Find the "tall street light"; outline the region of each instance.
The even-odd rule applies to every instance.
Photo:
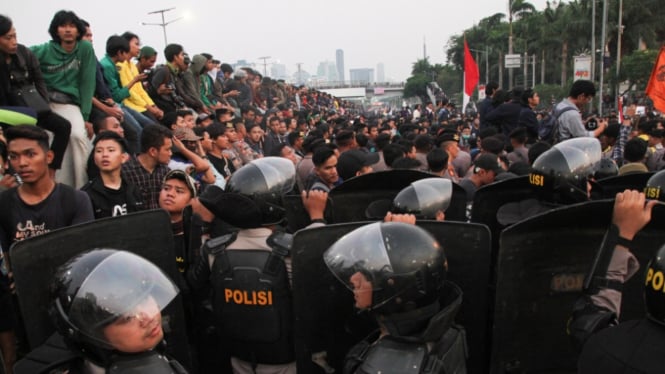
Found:
[[[489,49],[487,45],[485,50],[480,50],[469,48],[469,50],[476,53],[476,62],[478,62],[479,58],[478,54],[481,53],[485,55],[485,83],[486,85],[489,81],[489,64],[488,60],[489,56]]]
[[[509,0],[508,4],[509,24],[509,38],[508,53],[512,55],[513,53],[513,30],[512,23],[513,19],[512,6],[512,0]],[[513,81],[513,68],[509,69],[509,88],[512,89]]]
[[[257,59],[263,60],[264,72],[264,77],[268,76],[267,75],[267,60],[271,58],[270,56],[262,56],[264,57],[260,57]]]
[[[179,20],[183,18],[184,17],[179,17],[170,21],[166,22],[165,20],[164,13],[175,9],[175,7],[172,8],[164,9],[163,9],[150,12],[147,14],[157,14],[157,13],[161,14],[161,18],[162,22],[160,23],[148,23],[142,22],[142,25],[146,25],[161,26],[163,30],[164,42],[164,46],[168,45],[167,39],[166,26]]]
[[[600,71],[599,88],[599,93],[598,114],[602,117],[603,95],[604,73],[604,62],[606,43],[606,27],[608,15],[608,7],[607,0],[603,0],[603,10],[601,38],[601,47],[600,45],[601,53]]]

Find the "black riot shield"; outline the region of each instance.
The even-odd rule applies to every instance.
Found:
[[[575,302],[580,296],[585,275],[589,272],[604,235],[611,221],[613,200],[599,200],[559,208],[536,216],[507,228],[501,234],[493,332],[491,373],[503,373],[510,368],[519,372],[543,372],[576,373],[576,359],[572,343],[566,333],[566,326]],[[650,224],[636,236],[632,250],[640,262],[643,269],[624,285],[621,321],[644,317],[642,294],[645,266],[652,255],[665,241],[665,232],[661,229],[665,221],[665,206],[655,206]]]
[[[376,328],[374,320],[366,313],[358,313],[354,308],[353,294],[329,271],[323,260],[323,253],[341,236],[369,222],[355,222],[302,230],[295,234],[292,249],[293,292],[296,318],[296,348],[299,372],[310,373],[326,373],[324,367],[333,368],[338,372],[342,372],[343,358],[350,348]],[[486,373],[489,359],[488,332],[488,292],[490,257],[489,247],[490,243],[489,230],[482,225],[454,222],[420,221],[416,223],[431,233],[443,247],[449,264],[448,279],[458,284],[464,293],[462,306],[456,320],[465,327],[469,352],[467,367],[470,373]]]
[[[623,175],[601,179],[592,183],[591,198],[595,200],[604,199],[613,199],[617,193],[622,192],[626,189],[633,189],[643,191],[649,178],[655,173],[651,172],[648,172],[646,173],[639,173]]]
[[[536,195],[533,191],[529,183],[529,176],[520,176],[520,177],[508,179],[490,184],[482,187],[477,190],[474,196],[474,200],[471,212],[471,222],[476,223],[483,224],[489,227],[492,237],[492,251],[495,255],[499,247],[499,239],[500,233],[506,226],[500,223],[497,219],[497,214],[500,208],[507,204],[516,203],[528,199],[535,199]]]
[[[371,173],[352,178],[331,190],[330,195],[332,206],[332,222],[339,223],[364,221],[368,219],[366,213],[367,208],[370,204],[385,201],[391,201],[403,189],[419,179],[431,178],[432,174],[419,171],[399,169]],[[449,206],[445,213],[446,221],[465,221],[466,199],[464,189],[460,186],[453,183],[453,195]]]
[[[127,250],[141,256],[154,263],[178,284],[177,277],[181,277],[176,268],[174,245],[169,215],[161,210],[153,210],[123,216],[103,219],[54,231],[16,243],[11,247],[10,254],[20,309],[30,350],[40,346],[55,330],[48,314],[50,299],[49,291],[56,269],[71,258],[83,252],[97,248],[107,248]],[[165,339],[168,343],[169,353],[185,366],[191,367],[185,327],[182,298],[179,294],[162,312],[163,320],[168,323],[164,327]]]
[[[287,195],[283,197],[284,206],[286,213],[286,230],[290,233],[294,233],[310,224],[310,218],[303,204],[301,195],[291,194],[293,195]],[[332,222],[331,201],[329,197],[324,216],[324,217],[328,222]]]

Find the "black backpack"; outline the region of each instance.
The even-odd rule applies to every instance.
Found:
[[[552,144],[555,139],[555,135],[558,131],[558,118],[564,113],[571,110],[578,110],[573,107],[566,107],[559,111],[556,111],[556,106],[545,120],[541,121],[538,127],[538,136],[540,140]]]

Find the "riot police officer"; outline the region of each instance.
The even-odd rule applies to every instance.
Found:
[[[617,195],[614,207],[612,226],[606,236],[604,245],[610,244],[613,250],[611,259],[605,275],[607,280],[586,298],[587,304],[583,309],[579,308],[573,316],[573,331],[586,327],[594,330],[586,333],[597,332],[589,338],[585,344],[578,363],[578,373],[661,373],[665,364],[665,357],[662,353],[665,349],[665,295],[663,291],[663,283],[665,267],[665,246],[661,247],[653,257],[647,268],[644,290],[644,297],[647,313],[647,318],[622,323],[616,326],[619,317],[622,296],[620,287],[614,287],[613,283],[623,284],[638,271],[639,264],[630,251],[633,238],[651,219],[651,212],[656,200],[646,202],[644,193],[627,190]]]
[[[223,345],[231,351],[231,364],[235,373],[295,373],[295,357],[293,337],[293,318],[290,283],[289,238],[276,230],[285,217],[285,211],[282,205],[282,196],[293,189],[295,181],[295,169],[293,163],[286,159],[275,157],[266,157],[251,162],[236,171],[229,180],[225,191],[215,187],[209,187],[194,205],[195,212],[205,207],[204,217],[212,215],[239,229],[231,234],[208,240],[202,249],[200,260],[187,276],[193,288],[201,288],[209,283],[213,290],[212,303],[216,327]]]
[[[596,138],[576,138],[562,141],[543,153],[534,161],[529,178],[529,184],[537,196],[537,199],[526,199],[522,201],[504,205],[497,212],[497,221],[505,226],[518,222],[561,205],[575,204],[589,200],[591,187],[588,179],[593,176],[600,163],[602,155],[600,144]]]
[[[57,332],[61,335],[70,351],[66,354],[61,353],[47,358],[68,359],[57,369],[72,373],[141,373],[170,374],[187,373],[178,362],[165,357],[164,349],[161,311],[177,296],[178,290],[174,283],[157,267],[141,257],[129,252],[110,249],[95,249],[75,257],[58,269],[52,289],[53,300],[50,309],[50,314],[54,320]],[[15,371],[19,373],[52,372],[50,368],[44,367],[44,371],[39,371],[33,366],[38,357],[31,353],[27,358],[16,365]]]
[[[443,249],[429,233],[415,225],[398,222],[377,222],[359,228],[341,238],[324,253],[324,260],[329,269],[354,295],[356,309],[368,311],[376,317],[380,329],[352,348],[345,359],[344,373],[462,373],[466,372],[464,335],[463,328],[454,324],[453,320],[461,304],[462,294],[458,286],[446,280],[447,264]]]

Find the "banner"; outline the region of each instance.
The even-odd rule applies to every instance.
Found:
[[[479,71],[478,66],[473,57],[469,49],[466,39],[464,39],[464,87],[463,106],[465,109],[470,97],[473,93],[475,88],[479,81]]]
[[[655,108],[662,113],[665,113],[665,45],[661,49],[657,58],[646,89],[646,93],[653,102]]]
[[[574,80],[576,81],[581,79],[586,80],[591,80],[591,56],[574,56]]]

